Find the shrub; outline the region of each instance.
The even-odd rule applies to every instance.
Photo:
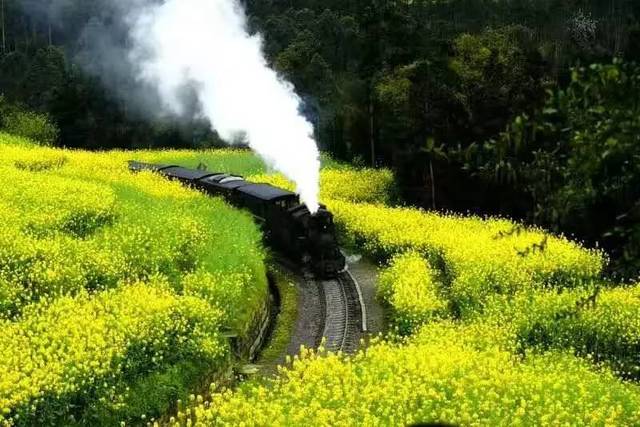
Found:
[[[433,269],[425,259],[417,253],[410,252],[394,257],[391,261],[389,267],[383,270],[379,278],[378,291],[380,297],[393,309],[393,321],[401,334],[409,334],[419,326],[424,323],[447,314],[447,302],[440,295],[441,291],[437,271]]]
[[[54,145],[57,141],[59,133],[59,129],[48,116],[49,115],[24,110],[16,107],[8,109],[4,109],[2,116],[2,125],[5,132],[32,140],[40,145],[49,146]]]
[[[5,132],[0,131],[0,144],[7,146],[23,146],[21,147],[29,146],[33,146],[34,142],[26,138],[15,135],[11,135]]]
[[[554,292],[535,292],[525,293],[507,301],[503,300],[494,304],[484,321],[493,326],[508,324],[519,352],[531,349],[543,351],[550,349],[570,349],[596,363],[605,363],[611,366],[618,375],[627,378],[640,379],[640,287],[636,286],[629,288],[613,288],[600,291],[596,288],[575,290],[560,293]]]

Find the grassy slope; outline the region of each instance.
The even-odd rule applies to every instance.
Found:
[[[280,310],[269,341],[265,347],[260,353],[258,363],[262,365],[275,365],[277,362],[286,351],[293,332],[298,314],[298,292],[294,281],[287,274],[282,272],[275,268],[273,272],[273,277],[280,299]]]
[[[231,329],[242,335],[254,316],[267,291],[261,235],[248,214],[235,210],[219,199],[212,199],[151,174],[133,175],[127,171],[126,160],[132,158],[159,161],[191,158],[195,163],[196,155],[185,152],[158,153],[144,152],[122,152],[94,153],[33,147],[26,141],[0,134],[0,173],[9,185],[0,187],[0,219],[4,225],[0,233],[0,314],[5,318],[7,341],[0,358],[0,365],[7,367],[16,355],[21,361],[11,382],[0,381],[0,418],[22,414],[22,422],[84,416],[83,408],[94,406],[92,402],[106,397],[93,387],[102,377],[91,362],[97,349],[81,333],[38,341],[42,336],[36,319],[55,319],[60,297],[70,298],[84,317],[77,320],[91,324],[101,321],[99,311],[82,309],[98,295],[110,289],[119,289],[129,283],[141,282],[167,290],[169,299],[182,295],[191,296],[214,311],[220,309],[218,328]],[[157,356],[146,351],[147,335],[140,335],[140,348],[126,350],[128,359],[141,365],[132,372],[118,367],[110,375],[114,382],[108,398],[115,406],[103,408],[101,419],[107,423],[108,415],[120,414],[126,418],[147,410],[158,412],[214,366],[199,366],[197,353],[190,353],[169,363],[158,363]],[[36,382],[30,363],[43,367],[41,359],[50,360],[48,348],[81,353],[87,361],[86,379],[80,373],[64,374],[61,380]],[[215,167],[235,167],[237,172],[260,170],[252,156],[239,152],[228,152],[223,155],[212,153],[208,158],[221,160]],[[112,355],[105,363],[118,365],[119,356],[108,345],[100,351]],[[173,327],[168,322],[156,339],[171,340]],[[47,395],[63,389],[65,398],[37,400],[39,393]],[[118,338],[96,332],[91,338],[116,343]],[[176,353],[194,339],[186,335],[184,343],[171,350]],[[126,384],[137,390],[135,398],[123,391]],[[67,389],[63,384],[72,384],[77,376],[80,385]],[[193,321],[197,323],[208,310],[202,310]],[[168,392],[159,393],[158,384],[164,384]],[[160,311],[168,311],[171,306],[164,304]],[[24,384],[27,389],[17,389],[15,384]],[[73,401],[75,408],[61,404]],[[46,328],[54,320],[43,320]],[[10,336],[24,336],[18,342]],[[179,298],[177,305],[188,304]],[[152,384],[144,378],[156,378]],[[176,371],[173,365],[185,368]]]

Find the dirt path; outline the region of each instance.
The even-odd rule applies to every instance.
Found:
[[[364,258],[362,258],[354,262],[349,262],[349,271],[358,283],[362,292],[362,297],[366,308],[367,320],[367,333],[370,335],[376,335],[385,330],[385,315],[384,310],[376,298],[376,289],[378,281],[378,270],[375,264]]]
[[[316,348],[319,344],[319,335],[324,328],[325,304],[324,297],[320,292],[319,288],[314,284],[313,280],[307,279],[297,274],[296,283],[298,287],[298,315],[291,338],[285,354],[281,358],[282,363],[287,355],[294,355],[299,353],[300,347],[304,345],[307,348]]]

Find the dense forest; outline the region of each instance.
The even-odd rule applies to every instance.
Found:
[[[366,165],[394,167],[405,201],[428,208],[508,215],[583,239],[590,245],[603,245],[612,256],[611,273],[632,278],[640,266],[640,68],[633,62],[640,59],[640,3],[630,0],[511,0],[403,0],[298,0],[245,0],[250,29],[263,35],[265,52],[273,67],[292,82],[304,102],[306,115],[314,124],[319,145],[335,157]],[[13,131],[61,146],[93,149],[155,147],[204,147],[221,145],[219,138],[200,119],[169,118],[148,112],[149,108],[132,101],[131,84],[120,71],[126,59],[100,48],[105,35],[111,35],[111,45],[127,45],[127,39],[118,39],[116,12],[102,1],[1,0],[0,112],[3,125]]]

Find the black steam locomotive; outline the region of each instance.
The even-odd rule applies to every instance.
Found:
[[[308,266],[320,277],[332,277],[345,270],[346,261],[337,244],[332,214],[322,205],[317,213],[311,214],[305,205],[301,204],[296,194],[267,184],[259,184],[246,181],[241,177],[222,173],[188,169],[175,165],[153,164],[129,161],[129,169],[134,172],[145,171],[152,171],[200,190],[212,196],[224,197],[227,201],[235,206],[248,209],[262,228],[268,243],[291,258]]]

